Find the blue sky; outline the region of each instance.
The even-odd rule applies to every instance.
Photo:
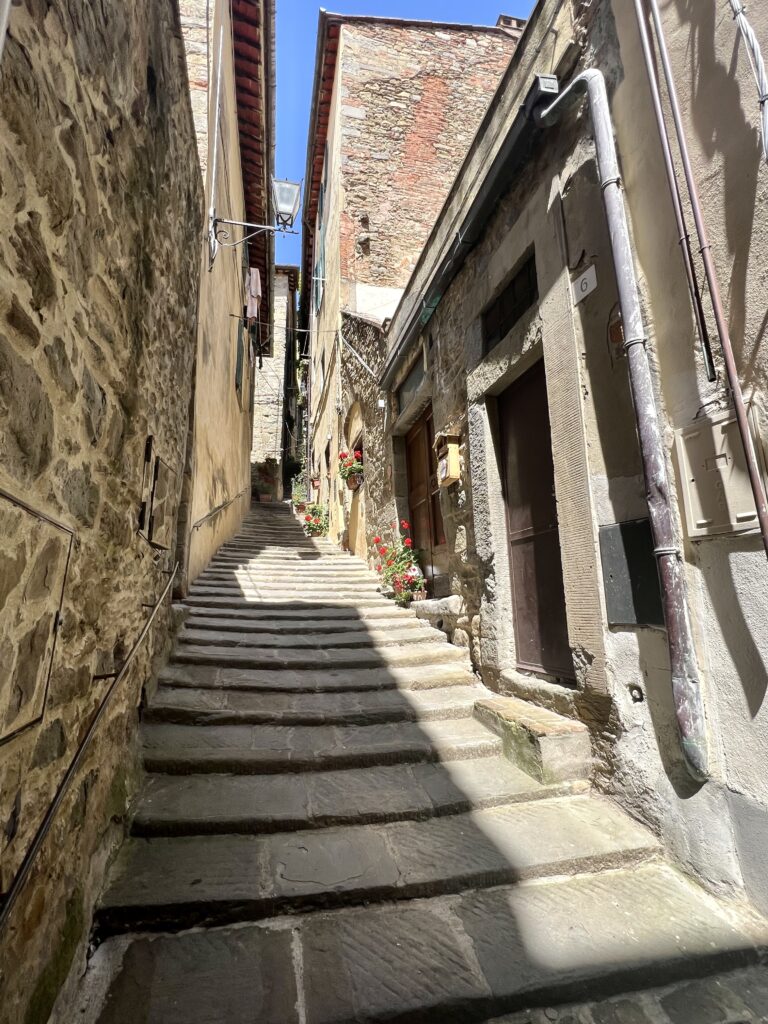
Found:
[[[277,177],[298,181],[304,176],[308,120],[314,66],[318,12],[321,5],[311,0],[277,0],[276,26],[277,46],[277,105],[276,109],[277,137],[275,172]],[[411,0],[327,0],[327,9],[335,13],[403,17],[493,25],[500,13],[526,18],[533,6],[532,0]],[[276,236],[276,262],[282,264],[298,264],[300,260],[300,240],[298,236]]]

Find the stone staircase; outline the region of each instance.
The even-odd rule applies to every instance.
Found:
[[[255,506],[239,536],[220,551],[186,600],[187,619],[141,723],[146,774],[129,837],[116,860],[94,924],[96,951],[85,980],[81,1020],[105,1024],[335,1024],[363,1021],[459,1022],[672,982],[756,962],[768,935],[762,923],[714,900],[665,862],[655,837],[589,788],[584,729],[531,706],[492,695],[471,673],[465,652],[381,595],[367,566],[323,540],[308,540],[286,506]]]

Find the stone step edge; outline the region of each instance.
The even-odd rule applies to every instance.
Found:
[[[293,818],[248,816],[199,819],[159,819],[152,814],[151,808],[142,809],[140,793],[129,833],[139,838],[164,838],[213,835],[258,835],[310,831],[318,829],[385,824],[400,821],[426,821],[479,810],[571,796],[588,796],[592,791],[591,784],[585,780],[551,784],[516,792],[505,792],[480,798],[467,796],[441,801],[430,800],[430,805],[392,810],[380,809],[350,813],[329,812],[313,815],[297,815]],[[207,773],[176,777],[181,786],[183,778],[211,778]],[[150,773],[158,778],[169,779],[161,773]],[[340,769],[340,771],[366,771],[370,769]]]
[[[580,852],[550,860],[543,859],[526,867],[511,865],[490,867],[482,862],[447,871],[442,877],[411,881],[397,880],[367,884],[363,881],[343,887],[334,882],[307,893],[257,893],[230,898],[210,897],[204,900],[98,905],[95,912],[94,929],[98,940],[127,931],[179,931],[197,927],[214,927],[238,923],[255,923],[274,917],[326,911],[363,905],[398,904],[502,886],[509,888],[526,883],[544,884],[550,880],[621,870],[631,870],[663,860],[660,843],[649,835],[648,842],[607,851]],[[266,843],[279,841],[283,832],[263,837]],[[152,843],[152,838],[128,840],[135,844]],[[313,837],[322,840],[322,830],[315,830]],[[453,816],[457,819],[470,816],[465,813]],[[172,844],[173,836],[165,841]]]
[[[435,666],[425,665],[410,666],[411,670],[426,669],[424,673],[416,672],[407,683],[396,678],[386,678],[374,685],[355,687],[339,683],[310,683],[287,686],[277,678],[280,672],[304,672],[315,676],[323,674],[315,668],[283,669],[269,669],[275,674],[273,681],[253,683],[231,681],[223,682],[200,680],[187,681],[170,674],[171,666],[160,671],[158,678],[159,685],[171,685],[184,688],[219,690],[231,690],[235,692],[309,694],[362,694],[396,690],[406,691],[432,689],[453,686],[471,685],[478,680],[462,663]],[[368,670],[386,672],[385,668]],[[404,665],[401,671],[408,671],[409,667]],[[205,666],[215,671],[216,666]],[[180,669],[184,663],[178,663]]]
[[[444,707],[438,705],[428,708],[418,708],[407,702],[397,707],[382,707],[354,708],[344,711],[304,711],[300,709],[283,711],[243,710],[228,708],[195,707],[158,701],[162,690],[177,690],[188,691],[189,687],[175,687],[162,684],[142,713],[142,721],[149,723],[216,725],[230,724],[299,726],[304,725],[373,725],[403,722],[423,722],[439,720],[454,720],[472,717],[474,704],[471,698],[460,704],[447,701]],[[481,691],[481,687],[477,684],[473,689]]]
[[[591,740],[588,729],[584,724],[518,698],[494,695],[476,701],[473,716],[502,739],[504,754],[507,758],[539,782],[548,783],[590,777],[592,770]]]

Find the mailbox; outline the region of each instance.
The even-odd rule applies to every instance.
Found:
[[[437,474],[439,487],[447,487],[460,480],[459,452],[460,434],[441,433],[437,435],[434,442],[434,448],[437,460]]]

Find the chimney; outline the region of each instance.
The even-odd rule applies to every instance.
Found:
[[[500,14],[497,21],[496,25],[504,30],[518,42],[526,25],[526,19],[523,19],[508,15]]]

